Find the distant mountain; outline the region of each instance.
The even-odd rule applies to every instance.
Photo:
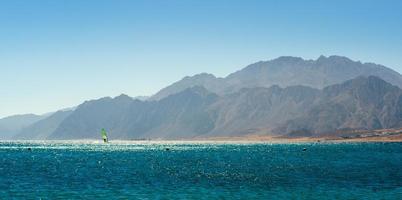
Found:
[[[94,139],[99,138],[99,130],[102,128],[109,130],[111,139],[127,139],[150,138],[188,138],[207,133],[213,126],[213,122],[207,112],[207,106],[214,102],[217,96],[200,87],[193,87],[158,101],[144,101],[136,100],[124,95],[114,98],[107,98],[86,102],[78,107],[72,114],[65,119],[48,139]]]
[[[135,99],[143,101],[147,100],[151,97],[147,96],[137,96],[132,99]]]
[[[302,134],[313,135],[332,134],[340,130],[357,129],[369,130],[387,128],[397,128],[402,127],[402,90],[399,88],[388,83],[377,77],[372,76],[368,77],[359,77],[340,84],[329,86],[321,90],[303,86],[292,86],[281,89],[279,86],[273,86],[269,88],[257,88],[243,89],[236,93],[225,96],[210,107],[216,117],[215,128],[208,134],[212,136],[226,136],[241,135],[255,133],[261,134],[282,135]]]
[[[66,109],[64,110],[58,111],[28,126],[27,126],[18,132],[19,133],[15,135],[14,134],[13,139],[31,140],[43,140],[48,138],[56,129],[64,119],[70,115],[70,114],[74,111],[70,109]]]
[[[0,119],[0,139],[11,139],[14,135],[18,133],[24,128],[42,119],[44,117],[42,116],[31,114],[26,114],[24,115],[15,115]]]
[[[356,129],[367,130],[389,128],[398,128],[402,127],[402,90],[399,88],[388,83],[377,77],[371,76],[367,78],[361,77],[347,81],[344,83],[326,87],[308,110],[308,111],[297,117],[282,124],[276,131],[278,133],[286,133],[290,134],[299,132],[302,130],[306,133],[313,135],[333,133],[340,130]]]
[[[57,113],[64,116],[57,119],[54,124],[59,126],[49,126],[49,117],[25,129],[34,134],[44,133],[39,136],[28,135],[32,138],[63,139],[99,139],[99,130],[103,128],[107,129],[111,139],[142,139],[147,138],[158,139],[173,139],[222,136],[240,136],[249,134],[280,135],[287,135],[291,136],[303,134],[307,136],[329,134],[333,134],[340,130],[351,129],[374,129],[402,127],[402,90],[388,83],[377,77],[372,76],[368,77],[358,77],[340,84],[329,86],[321,90],[305,86],[291,86],[284,88],[275,85],[268,88],[245,88],[230,94],[219,96],[200,86],[190,88],[157,101],[140,101],[124,95],[113,98],[105,98],[85,102],[70,113]],[[50,127],[46,130],[40,127]]]
[[[149,98],[149,100],[159,100],[164,98],[172,94],[175,94],[180,92],[186,89],[196,86],[201,86],[212,92],[219,94],[223,92],[226,88],[227,87],[223,78],[216,78],[214,75],[205,73],[201,73],[194,76],[189,76],[185,77],[181,80],[172,84],[172,85],[168,86]]]
[[[311,107],[311,103],[319,96],[320,92],[319,90],[304,86],[293,86],[285,88],[281,88],[275,85],[268,88],[251,88],[243,89],[238,92],[224,96],[210,106],[209,110],[215,117],[215,125],[214,129],[210,131],[209,136],[236,136],[248,134],[271,134],[272,129],[276,127],[285,121],[295,118],[304,114]]]
[[[64,110],[31,120],[27,123],[14,125],[4,119],[0,120],[0,128],[6,125],[14,128],[5,136],[20,139],[100,139],[100,129],[105,128],[109,133],[110,139],[174,139],[225,136],[241,136],[249,134],[300,136],[308,136],[341,134],[345,130],[365,130],[402,127],[402,78],[400,74],[383,66],[369,63],[356,62],[344,57],[337,56],[321,57],[316,60],[305,60],[294,57],[281,57],[274,60],[253,64],[224,78],[219,78],[205,73],[185,78],[165,88],[150,98],[132,98],[124,94],[114,98],[107,97],[95,100],[87,101],[73,109]]]
[[[74,112],[70,114],[67,118],[63,120],[53,133],[49,135],[48,139],[73,139],[94,138],[99,136],[99,131],[102,127],[108,130],[111,130],[115,127],[119,127],[119,125],[123,119],[129,108],[131,104],[134,100],[130,97],[126,95],[120,95],[119,97],[113,98],[108,97],[97,100],[87,101],[77,107]]]
[[[221,95],[235,92],[242,88],[269,87],[275,85],[282,87],[301,85],[321,89],[327,86],[339,83],[361,76],[377,76],[386,81],[401,88],[402,88],[402,76],[398,73],[384,66],[371,63],[364,63],[353,61],[345,57],[337,56],[332,56],[328,57],[322,56],[315,60],[306,60],[296,57],[285,56],[269,61],[263,61],[252,64],[239,71],[233,73],[224,78],[217,78],[209,74],[201,74],[185,78],[163,89],[149,99],[158,100],[170,95],[181,91],[187,88],[195,86],[202,86],[211,91]]]

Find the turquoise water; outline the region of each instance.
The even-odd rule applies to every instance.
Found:
[[[355,143],[325,144],[321,143],[295,144],[180,143],[169,142],[151,143],[147,142],[110,144],[84,143],[0,142],[0,199],[170,199],[402,199],[402,143]],[[308,151],[302,151],[304,147]]]

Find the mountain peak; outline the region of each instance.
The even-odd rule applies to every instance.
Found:
[[[84,103],[71,113],[54,121],[47,118],[46,126],[35,125],[38,127],[46,127],[48,138],[59,139],[98,138],[100,128],[104,127],[114,133],[112,137],[119,139],[144,138],[190,138],[196,136],[238,135],[258,133],[265,134],[285,134],[293,131],[308,130],[313,134],[324,133],[330,133],[342,128],[359,129],[370,129],[402,127],[402,91],[389,83],[399,84],[402,76],[375,66],[370,66],[339,56],[321,56],[316,60],[304,60],[298,57],[285,56],[269,61],[255,63],[225,78],[216,78],[213,74],[201,73],[181,80],[164,89],[151,101],[138,101],[124,94],[113,98],[109,97]],[[44,133],[43,129],[36,129],[38,133]]]
[[[115,97],[114,99],[128,99],[132,100],[133,99],[129,96],[125,94],[120,94],[120,95]]]
[[[317,57],[316,63],[359,63],[358,61],[354,61],[348,58],[343,56],[333,55],[327,57],[323,55],[321,55],[318,59]]]
[[[214,75],[206,73],[200,73],[202,74],[197,74],[193,76],[187,76],[180,80],[164,88],[150,98],[149,100],[160,100],[170,95],[178,93],[192,87],[197,86],[201,86],[210,91],[215,93],[222,88],[224,88],[224,82],[220,79],[222,78],[216,78]]]
[[[197,80],[215,79],[216,78],[213,74],[207,73],[199,73],[201,74],[196,74],[192,76],[187,76],[182,79],[185,80],[190,79],[192,80],[196,79]]]
[[[304,59],[300,57],[288,56],[283,56],[279,57],[275,59],[271,60],[271,62],[277,62],[292,63],[302,62],[306,61]]]
[[[354,61],[344,56],[334,55],[328,56],[322,55],[315,60],[306,60],[300,57],[288,56],[283,56],[267,61],[262,61],[251,64],[242,69],[230,74],[224,78],[216,78],[214,75],[206,73],[197,74],[193,76],[187,76],[181,80],[166,87],[150,98],[150,100],[159,100],[172,94],[174,94],[194,86],[204,86],[207,90],[219,95],[223,95],[236,92],[243,88],[262,87],[269,87],[273,85],[278,85],[281,87],[285,87],[297,85],[301,85],[319,89],[332,85],[341,83],[359,76],[368,76],[372,75],[377,76],[386,81],[401,88],[402,86],[402,76],[388,68],[378,65],[368,64],[364,64],[359,61]]]

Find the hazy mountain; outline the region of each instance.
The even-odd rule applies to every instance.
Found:
[[[120,95],[120,96],[113,98],[108,97],[96,100],[87,101],[77,107],[74,112],[70,114],[67,118],[63,120],[53,133],[47,138],[52,139],[71,139],[94,138],[99,136],[99,132],[102,127],[108,130],[113,130],[113,128],[121,126],[121,122],[124,118],[129,109],[129,107],[134,100],[130,97],[126,95]]]
[[[248,133],[271,134],[276,135],[303,132],[310,135],[317,134],[333,133],[339,130],[348,129],[372,129],[393,128],[402,127],[402,90],[374,76],[367,77],[359,77],[337,85],[329,86],[321,90],[303,86],[291,86],[283,89],[277,86],[273,86],[269,88],[259,88],[243,89],[236,93],[228,95],[222,98],[211,107],[216,118],[215,128],[208,134],[213,136],[220,135],[243,135]]]
[[[189,76],[185,77],[181,80],[172,84],[161,90],[156,94],[152,96],[149,100],[159,100],[172,94],[174,94],[195,86],[201,86],[212,92],[217,93],[223,93],[226,88],[227,87],[223,78],[216,78],[214,75],[205,73],[201,73],[193,76]]]
[[[224,96],[217,101],[210,107],[210,111],[215,117],[215,127],[208,135],[215,136],[244,135],[253,133],[266,134],[271,133],[271,129],[277,126],[281,123],[285,121],[302,115],[311,107],[311,103],[316,99],[320,92],[319,90],[303,86],[293,86],[285,88],[281,88],[275,85],[268,88],[251,88],[243,89],[238,92]]]
[[[121,134],[117,137],[124,138],[189,138],[209,132],[214,127],[214,122],[207,111],[208,106],[219,98],[215,94],[208,92],[205,88],[199,87],[192,87],[174,95],[169,96],[159,101],[147,102],[137,102],[131,106],[130,113],[124,122],[127,125],[122,128]]]
[[[73,111],[72,109],[63,109],[65,110],[58,111],[50,115],[45,118],[38,121],[37,122],[25,127],[14,136],[13,139],[34,140],[40,140],[47,139],[56,129],[64,119],[70,115]]]
[[[142,100],[140,101],[145,101],[149,99],[151,97],[147,96],[135,96],[137,97],[133,97],[133,99]]]
[[[361,76],[377,76],[386,81],[402,88],[402,76],[398,73],[384,66],[371,63],[364,63],[353,61],[345,57],[337,56],[332,56],[328,57],[322,56],[315,60],[306,60],[296,57],[285,56],[269,61],[263,61],[252,64],[239,71],[233,73],[224,78],[217,78],[209,74],[201,74],[185,78],[161,90],[150,99],[156,100],[178,92],[184,89],[198,85],[218,94],[225,94],[235,92],[242,88],[269,87],[273,85],[277,85],[281,87],[300,85],[321,89],[327,86],[339,83]]]
[[[142,100],[123,95],[113,98],[108,97],[84,102],[73,110],[65,110],[54,113],[44,119],[32,120],[28,123],[14,125],[2,119],[0,125],[14,127],[14,131],[6,131],[9,138],[19,132],[15,139],[98,139],[101,127],[107,129],[111,139],[130,139],[153,138],[170,139],[223,136],[234,136],[250,134],[289,135],[316,135],[333,133],[340,130],[357,129],[373,129],[402,127],[402,78],[400,74],[383,66],[369,63],[356,62],[344,57],[335,56],[327,57],[322,56],[316,60],[305,60],[294,57],[281,57],[274,60],[253,64],[224,78],[217,78],[210,74],[201,74],[185,78],[163,89],[154,96]]]
[[[364,129],[368,130],[372,129],[393,128],[397,128],[402,127],[402,90],[374,76],[367,77],[359,77],[341,84],[326,87],[321,94],[312,107],[306,112],[294,119],[286,122],[275,131],[278,133],[290,133],[302,130],[311,134],[323,134],[332,133],[337,130],[350,129]]]
[[[111,139],[129,139],[154,138],[168,139],[223,136],[236,136],[250,134],[264,134],[277,135],[301,133],[309,135],[331,133],[344,129],[374,129],[402,127],[402,90],[376,77],[369,77],[359,77],[340,84],[329,86],[321,90],[305,86],[292,86],[284,88],[275,85],[268,88],[245,88],[230,94],[219,96],[199,86],[193,87],[167,97],[158,101],[145,101],[135,100],[125,95],[114,98],[104,98],[83,103],[73,112],[66,117],[47,139],[94,139],[99,138],[99,130],[104,127],[108,130]]]
[[[42,116],[31,114],[25,114],[23,115],[16,115],[7,117],[0,119],[0,139],[10,139],[16,134],[20,132],[23,128],[28,126],[42,119],[44,117]]]
[[[136,100],[124,95],[114,98],[105,98],[86,102],[78,107],[72,114],[65,119],[49,138],[52,139],[78,139],[99,138],[99,131],[102,127],[109,131],[111,139],[127,139],[150,138],[180,138],[191,137],[208,132],[213,126],[213,122],[206,111],[209,104],[215,100],[217,96],[200,87],[193,87],[158,101],[144,101]]]

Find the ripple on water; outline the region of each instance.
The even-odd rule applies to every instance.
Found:
[[[106,144],[95,141],[76,142],[72,141],[6,141],[0,143],[0,199],[18,198],[22,199],[31,198],[79,198],[83,197],[103,199],[132,197],[150,199],[160,198],[181,199],[242,199],[287,199],[291,198],[304,199],[348,199],[353,198],[380,199],[394,199],[402,194],[402,145],[398,143],[344,143],[332,144],[320,143],[280,144],[236,142],[209,142],[137,141],[133,142],[119,141]]]

